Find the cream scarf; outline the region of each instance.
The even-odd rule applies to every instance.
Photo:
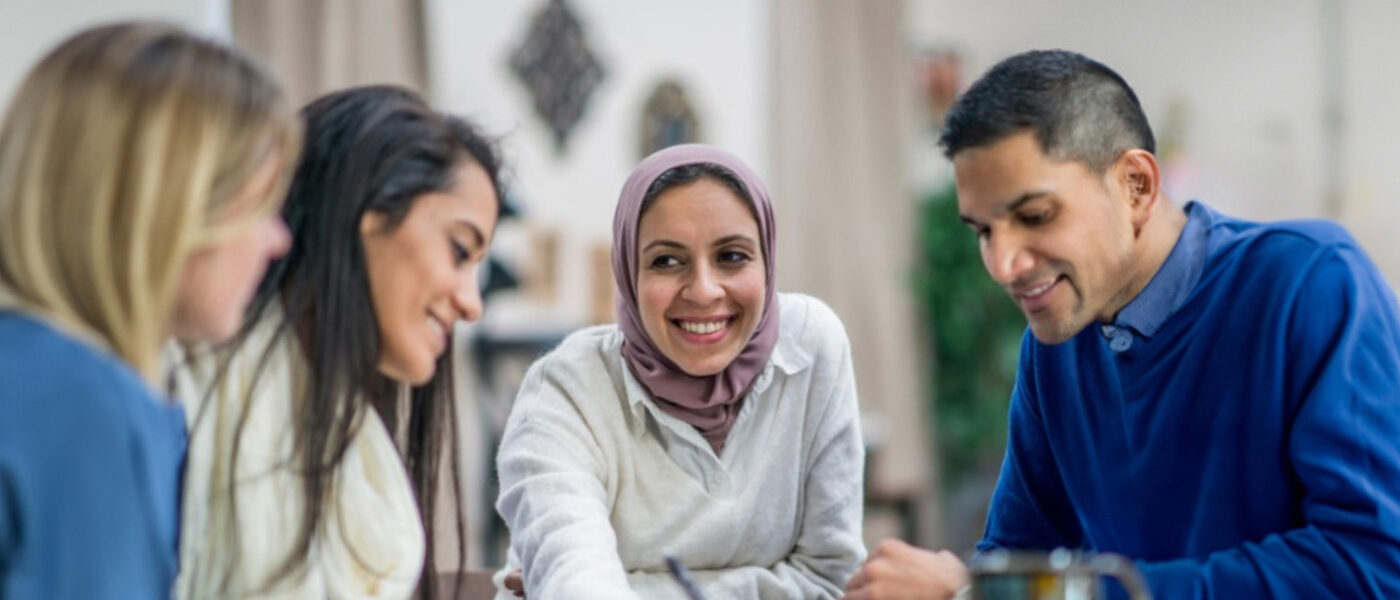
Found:
[[[424,535],[410,482],[390,434],[374,410],[367,410],[336,474],[334,491],[324,507],[324,517],[315,533],[304,568],[265,590],[262,585],[284,563],[298,532],[304,501],[300,479],[288,464],[293,446],[293,398],[304,389],[305,363],[290,331],[276,332],[282,313],[273,305],[235,357],[223,385],[201,406],[214,373],[213,360],[199,360],[175,371],[176,388],[187,414],[191,438],[184,482],[180,573],[176,585],[176,597],[187,599],[240,597],[277,598],[386,599],[409,598],[418,582],[425,555]],[[247,412],[237,464],[237,516],[230,510],[228,490],[234,435],[240,413],[246,406]],[[239,533],[239,560],[234,564],[232,542],[224,533],[235,519]],[[262,372],[257,370],[265,352],[267,360]]]

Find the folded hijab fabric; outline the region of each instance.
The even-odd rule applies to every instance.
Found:
[[[742,405],[743,399],[768,362],[779,334],[779,311],[776,299],[774,262],[775,226],[768,192],[761,181],[746,164],[730,153],[706,145],[686,144],[663,149],[644,159],[632,172],[623,186],[614,218],[612,261],[617,290],[617,314],[624,337],[622,352],[632,374],[651,395],[660,409],[696,427],[718,456]],[[763,313],[753,334],[734,361],[717,374],[698,377],[687,374],[658,350],[644,329],[638,303],[636,286],[639,263],[637,233],[646,191],[664,173],[676,167],[697,164],[716,165],[734,174],[750,196],[759,231],[766,286]]]

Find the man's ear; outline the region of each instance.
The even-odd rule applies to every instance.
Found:
[[[1124,152],[1114,164],[1111,185],[1116,185],[1122,195],[1129,203],[1135,232],[1140,231],[1161,199],[1161,178],[1159,166],[1155,158],[1151,153],[1141,149],[1132,149]]]

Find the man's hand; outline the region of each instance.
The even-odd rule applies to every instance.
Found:
[[[866,562],[848,582],[843,600],[949,600],[968,582],[967,567],[952,553],[945,550],[936,552],[915,547],[897,539],[889,539],[882,542]]]

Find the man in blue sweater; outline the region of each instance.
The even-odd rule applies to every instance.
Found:
[[[1023,53],[999,63],[962,96],[948,114],[940,142],[954,163],[962,219],[975,231],[987,271],[1012,295],[1030,321],[1011,402],[1009,445],[979,550],[1075,548],[1133,557],[1157,599],[1245,599],[1400,598],[1400,322],[1393,293],[1358,244],[1339,226],[1315,220],[1265,224],[1236,220],[1195,201],[1181,208],[1164,196],[1150,128],[1133,92],[1112,69],[1075,53],[1053,51]],[[967,581],[957,557],[887,541],[849,583],[847,599],[945,598]]]

